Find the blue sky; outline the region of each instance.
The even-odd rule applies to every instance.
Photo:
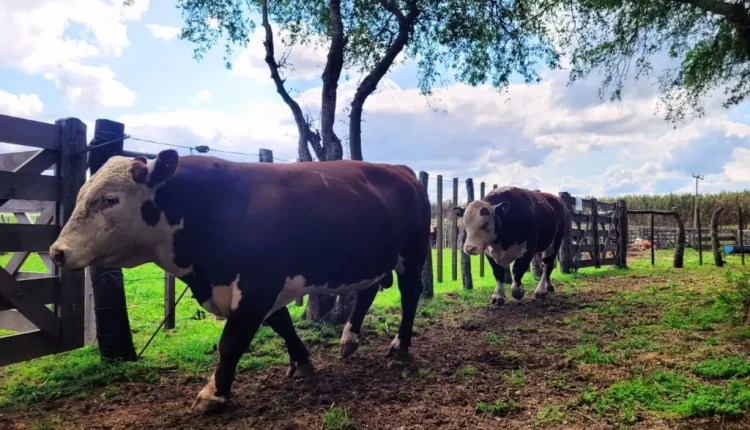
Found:
[[[750,109],[745,105],[724,111],[715,99],[709,102],[706,117],[673,127],[655,113],[656,88],[643,81],[628,87],[623,103],[600,102],[597,96],[599,81],[596,77],[567,87],[567,71],[545,71],[542,84],[515,83],[503,95],[486,86],[474,88],[452,82],[444,86],[429,100],[417,94],[415,65],[409,61],[394,67],[365,106],[363,150],[366,160],[407,164],[431,174],[505,185],[510,184],[576,194],[615,195],[625,193],[658,193],[691,191],[693,172],[706,175],[702,188],[711,191],[746,189],[750,183]],[[208,145],[213,148],[254,153],[261,147],[270,148],[281,159],[296,158],[296,132],[290,112],[277,95],[263,61],[259,33],[252,36],[248,50],[236,49],[231,72],[224,67],[223,46],[217,46],[199,62],[193,58],[193,45],[175,37],[183,21],[172,0],[137,0],[134,7],[123,9],[121,0],[37,0],[6,2],[0,15],[0,113],[46,121],[73,115],[87,122],[91,136],[95,118],[120,120],[132,136],[182,145]],[[289,59],[295,68],[288,81],[291,92],[315,119],[319,115],[320,79],[325,53],[308,46],[293,47]],[[338,107],[348,106],[359,76],[349,72],[350,82],[341,82]],[[127,141],[127,148],[155,152],[163,147],[136,141]],[[347,135],[345,124],[336,125],[340,136]],[[0,152],[19,149],[0,143]],[[220,154],[224,157],[245,161],[248,157]],[[338,120],[346,120],[346,112],[340,112]]]

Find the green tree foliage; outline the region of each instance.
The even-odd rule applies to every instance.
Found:
[[[417,62],[419,87],[427,95],[449,70],[456,80],[473,85],[490,82],[497,89],[506,88],[512,76],[519,75],[528,83],[539,79],[535,66],[540,62],[549,67],[558,67],[558,56],[549,42],[548,32],[540,17],[554,6],[554,1],[536,3],[517,0],[495,0],[477,1],[453,0],[176,0],[186,22],[179,37],[195,43],[195,58],[199,59],[217,44],[224,43],[226,61],[229,68],[235,46],[246,46],[258,15],[263,15],[263,7],[267,8],[269,20],[290,33],[288,44],[321,43],[329,48],[326,67],[322,75],[323,85],[320,131],[314,129],[286,92],[284,79],[273,77],[279,93],[292,110],[300,132],[300,158],[304,161],[311,160],[308,144],[319,159],[339,159],[342,155],[337,149],[341,142],[333,131],[337,86],[343,66],[363,74],[349,109],[349,142],[352,159],[362,159],[361,126],[364,104],[401,52]],[[266,59],[272,74],[285,66],[284,61],[268,55]],[[273,53],[273,40],[266,32],[266,49]]]
[[[666,67],[659,73],[660,108],[664,109],[666,119],[673,122],[683,121],[688,114],[697,117],[704,115],[705,100],[719,89],[724,91],[724,108],[741,103],[750,92],[750,16],[747,11],[750,1],[696,0],[572,0],[558,3],[554,13],[547,15],[545,20],[557,36],[561,51],[570,56],[572,64],[570,76],[571,83],[584,78],[596,71],[604,75],[599,97],[609,94],[610,101],[621,99],[626,77],[634,71],[636,79],[653,73],[656,55],[667,55],[672,61],[681,63],[676,67]]]
[[[736,227],[739,223],[737,207],[743,207],[743,218],[746,225],[750,222],[750,190],[741,192],[724,192],[713,194],[703,194],[699,196],[699,206],[702,229],[708,229],[711,216],[718,207],[723,207],[725,211],[721,214],[720,225]],[[687,228],[692,228],[694,216],[694,195],[689,193],[681,194],[670,194],[660,195],[627,195],[615,198],[596,198],[604,202],[614,202],[619,199],[625,199],[628,209],[672,210],[676,208]],[[629,215],[629,226],[647,226],[650,222],[650,217],[646,215]],[[671,218],[663,217],[655,217],[655,226],[674,226],[674,222]]]

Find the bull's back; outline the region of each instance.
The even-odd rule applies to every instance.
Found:
[[[549,193],[543,193],[547,201],[554,211],[554,219],[549,220],[551,223],[555,223],[558,227],[558,231],[557,236],[561,237],[565,232],[565,230],[570,228],[570,215],[567,207],[563,200],[559,196]]]

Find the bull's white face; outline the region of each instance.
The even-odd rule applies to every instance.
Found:
[[[171,232],[163,216],[156,225],[148,225],[142,214],[143,203],[152,200],[156,188],[175,172],[178,159],[177,153],[171,149],[160,153],[155,163],[148,167],[145,158],[112,157],[82,186],[77,196],[76,205],[69,220],[65,224],[59,236],[50,248],[50,257],[58,265],[71,270],[78,270],[91,265],[100,265],[122,267],[132,267],[155,260],[159,244],[169,239]]]
[[[507,212],[510,207],[510,203],[504,202],[494,206],[482,200],[477,200],[469,203],[465,209],[461,208],[454,208],[454,211],[459,217],[463,216],[463,223],[466,233],[466,240],[463,247],[463,252],[469,255],[479,255],[496,240],[497,234],[496,230],[502,223],[502,218]]]

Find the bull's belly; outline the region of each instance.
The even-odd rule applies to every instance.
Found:
[[[340,295],[345,295],[366,289],[382,279],[386,275],[384,274],[378,276],[361,280],[351,284],[347,284],[336,286],[332,288],[327,283],[321,286],[308,284],[304,276],[298,275],[291,277],[287,277],[284,287],[277,297],[273,307],[266,315],[267,317],[277,310],[285,306],[299,298],[307,294],[318,293]]]

